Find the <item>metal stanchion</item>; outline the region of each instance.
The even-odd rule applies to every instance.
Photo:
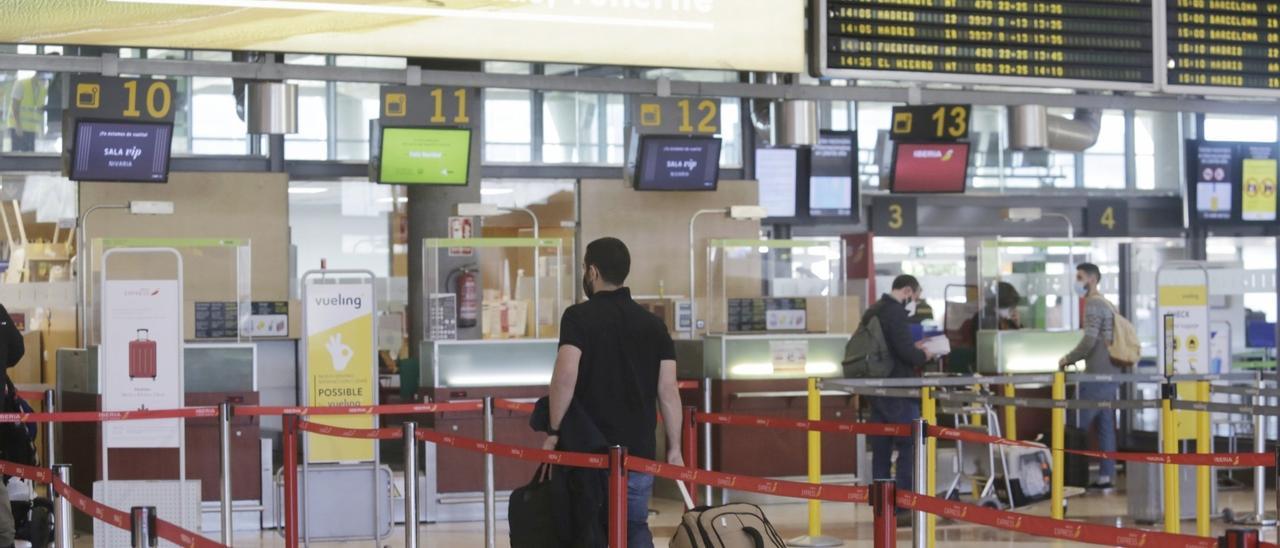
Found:
[[[297,423],[298,419],[297,415],[287,414],[282,417],[283,427],[283,441],[282,445],[284,477],[284,516],[283,520],[286,548],[297,548],[299,543],[298,480],[297,476],[298,470]]]
[[[156,508],[152,506],[136,506],[131,508],[131,548],[158,548],[159,540],[156,529]]]
[[[1179,467],[1175,464],[1163,464],[1164,522],[1164,532],[1169,533],[1179,533],[1181,516],[1179,486]],[[1162,452],[1166,454],[1178,454],[1178,438],[1172,402],[1177,386],[1170,381],[1162,386],[1161,433]]]
[[[52,493],[56,494],[54,510],[54,534],[55,548],[72,548],[73,538],[73,512],[70,502],[66,497],[56,493],[55,489],[51,489]],[[52,467],[58,481],[65,485],[70,485],[70,465],[64,464],[59,464]]]
[[[925,440],[925,491],[922,493],[931,496],[937,493],[936,476],[937,465],[936,460],[937,440],[927,435],[926,431]],[[937,400],[932,396],[934,388],[921,387],[921,417],[925,424],[937,424]],[[926,528],[926,548],[934,548],[936,539],[936,516],[927,513],[925,520]]]
[[[232,475],[231,424],[233,412],[230,402],[222,402],[219,407],[220,484],[221,540],[222,544],[232,546],[233,526],[233,512]]]
[[[405,548],[418,548],[419,544],[418,535],[418,466],[418,447],[416,437],[417,424],[413,422],[404,422],[403,427],[404,455],[404,520]]]
[[[1065,426],[1066,416],[1064,408],[1056,407],[1051,410],[1051,438],[1050,442],[1052,463],[1051,476],[1051,517],[1060,520],[1065,518],[1065,479],[1064,472],[1065,460],[1064,456]],[[1060,371],[1054,374],[1051,394],[1052,400],[1061,401],[1066,400],[1066,390],[1065,373]]]
[[[495,464],[494,455],[490,453],[484,453],[484,490],[483,494],[484,514],[484,535],[486,548],[494,548],[496,541],[495,475],[494,468]],[[487,395],[483,400],[483,433],[485,442],[494,442],[494,435],[493,398]]]
[[[843,542],[835,538],[822,535],[821,500],[808,500],[808,534],[787,541],[788,546],[805,547],[823,547],[842,546]],[[820,432],[810,430],[807,434],[807,455],[808,481],[812,484],[820,484],[822,480],[821,473],[821,465],[822,453]],[[807,386],[807,419],[816,421],[822,419],[821,408],[821,394],[818,388],[818,378],[809,378]]]
[[[913,422],[913,439],[914,461],[913,486],[916,493],[927,495],[927,460],[925,456],[927,449],[927,437],[926,433],[927,423],[922,419],[918,419]],[[913,548],[925,548],[928,544],[927,518],[928,514],[920,509],[913,513],[912,528]]]
[[[1003,430],[1007,440],[1017,440],[1017,425],[1016,406],[1010,405],[1005,405],[1004,410],[1005,424]],[[1016,398],[1016,386],[1012,384],[1006,384],[1003,388],[1003,395],[1008,398]]]
[[[870,502],[873,508],[874,522],[873,547],[878,548],[896,548],[896,486],[894,480],[886,479],[879,479],[874,482],[870,492]]]
[[[692,406],[687,406],[683,408],[682,427],[682,454],[685,467],[693,468],[697,468],[698,443],[695,418],[696,408]],[[690,497],[695,507],[698,503],[698,494],[696,489],[694,489],[692,484],[688,484]]]
[[[1200,466],[1196,468],[1197,474],[1196,519],[1197,535],[1206,537],[1211,534],[1210,512],[1211,506],[1210,484],[1213,474],[1212,468],[1207,466]],[[1212,441],[1210,415],[1210,411],[1203,411],[1196,414],[1196,453],[1201,454],[1208,454],[1212,452]],[[1196,389],[1196,401],[1206,403],[1210,401],[1210,383],[1206,381],[1199,381],[1195,383]]]
[[[1266,474],[1266,467],[1254,467],[1254,515],[1257,525],[1262,526],[1272,525],[1276,522],[1267,519],[1265,504]],[[1265,433],[1267,416],[1262,414],[1256,414],[1253,421],[1254,437],[1254,449],[1256,453],[1266,453],[1266,438]],[[1255,404],[1261,406],[1267,405],[1266,397],[1260,393],[1255,399]],[[1264,388],[1264,384],[1259,380],[1258,385],[1260,389]]]
[[[51,464],[56,462],[55,449],[55,429],[56,423],[51,421],[44,424],[45,462]],[[55,412],[55,394],[53,390],[46,390],[43,395],[42,410],[47,413],[51,413]]]
[[[712,425],[709,423],[704,423],[702,429],[703,436],[702,469],[708,471],[713,470],[712,457]],[[712,401],[711,382],[709,378],[704,378],[702,381],[703,413],[712,413]],[[712,504],[713,498],[713,487],[710,485],[705,485],[703,490],[704,494],[704,503],[708,505]],[[693,462],[688,465],[694,467]]]
[[[627,452],[626,448],[621,446],[610,446],[609,451],[608,494],[608,548],[626,548],[628,532],[627,515],[628,472],[625,467]]]

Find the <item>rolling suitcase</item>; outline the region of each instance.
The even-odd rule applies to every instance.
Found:
[[[140,328],[137,332],[137,338],[129,343],[129,354],[128,369],[130,379],[149,378],[154,380],[157,376],[157,368],[156,359],[157,353],[156,342],[149,339],[149,330]]]
[[[760,508],[752,504],[737,503],[714,507],[699,507],[685,513],[669,546],[673,548],[785,548],[787,545],[770,523]]]
[[[1069,453],[1064,454],[1064,485],[1078,487],[1088,487],[1091,482],[1090,473],[1090,457]],[[1087,431],[1073,426],[1066,426],[1064,433],[1064,447],[1070,449],[1089,449],[1089,437]]]

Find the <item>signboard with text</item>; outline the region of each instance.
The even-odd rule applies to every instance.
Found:
[[[183,407],[181,313],[184,305],[178,280],[105,280],[102,284],[102,334],[99,358],[102,411],[129,411],[174,409]],[[180,446],[182,437],[179,419],[157,419],[153,420],[108,422],[103,425],[105,445],[109,448],[175,448]]]
[[[372,284],[307,283],[304,293],[304,312],[306,356],[305,369],[305,404],[309,406],[376,406],[376,363],[374,357],[374,296]],[[374,447],[371,441],[308,435],[309,463],[373,461]],[[312,420],[316,423],[349,428],[373,428],[373,418],[369,415],[354,416],[316,417]]]

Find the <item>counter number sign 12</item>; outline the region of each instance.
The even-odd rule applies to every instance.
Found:
[[[714,135],[722,132],[720,101],[716,98],[696,97],[641,97],[634,100],[632,113],[635,127],[642,133],[653,134]]]
[[[174,120],[174,91],[172,83],[166,80],[143,78],[124,78],[89,75],[75,75],[72,79],[71,111],[75,116],[111,120],[132,120],[158,122],[168,122]]]

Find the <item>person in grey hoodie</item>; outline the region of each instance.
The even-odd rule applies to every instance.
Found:
[[[1059,367],[1063,369],[1082,360],[1085,362],[1085,372],[1091,374],[1118,374],[1123,373],[1111,360],[1108,344],[1114,340],[1115,326],[1115,312],[1112,306],[1099,291],[1101,276],[1099,268],[1092,263],[1081,263],[1077,268],[1075,291],[1085,300],[1084,336],[1078,345],[1059,361]],[[1087,430],[1096,424],[1099,451],[1116,452],[1115,414],[1112,410],[1092,409],[1077,410],[1078,427]],[[1079,400],[1110,401],[1117,399],[1118,384],[1109,382],[1081,382],[1077,394]],[[1115,477],[1115,460],[1101,460],[1099,479],[1091,487],[1101,489],[1110,488]]]

